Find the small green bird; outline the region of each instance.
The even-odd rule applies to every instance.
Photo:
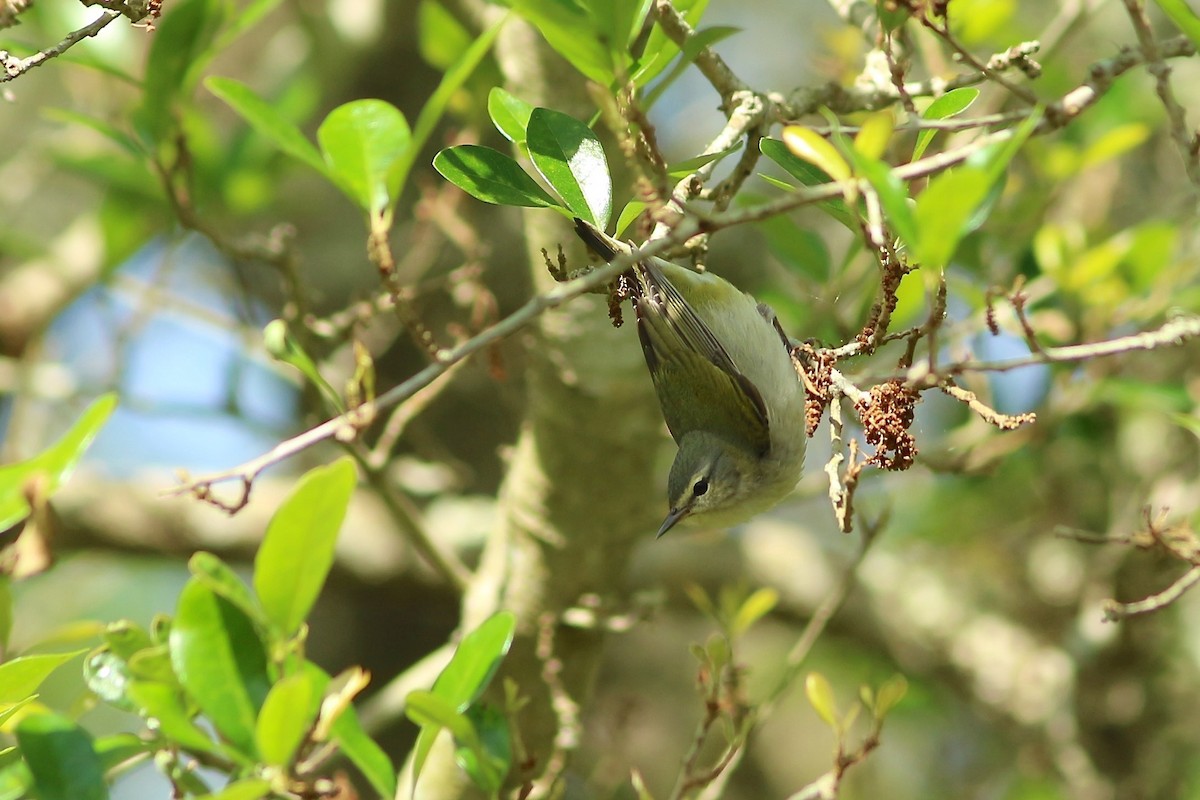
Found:
[[[805,394],[781,332],[775,327],[773,313],[727,281],[711,273],[699,273],[656,257],[637,263],[631,271],[635,281],[632,300],[645,359],[670,433],[679,448],[668,477],[669,512],[658,531],[659,537],[684,520],[696,525],[735,526],[778,503],[793,490],[801,475],[807,439],[805,427]],[[584,221],[575,219],[576,232],[593,252],[609,262],[632,248]]]

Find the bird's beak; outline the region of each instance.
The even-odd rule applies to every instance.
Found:
[[[690,508],[686,507],[671,510],[662,523],[656,535],[656,539],[661,537],[690,513]]]

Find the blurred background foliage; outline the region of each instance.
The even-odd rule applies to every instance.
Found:
[[[655,796],[667,796],[702,709],[690,646],[718,630],[686,590],[771,587],[779,603],[736,643],[751,703],[777,679],[780,663],[875,523],[880,530],[846,602],[805,663],[829,678],[841,707],[899,671],[910,687],[868,760],[848,773],[841,797],[1199,798],[1200,599],[1190,594],[1154,614],[1105,623],[1104,600],[1135,600],[1165,589],[1190,566],[1153,548],[1088,544],[1055,535],[1062,530],[1129,538],[1159,514],[1186,531],[1200,512],[1200,362],[1195,344],[1074,363],[977,375],[966,384],[1004,412],[1037,411],[1038,423],[1001,433],[951,399],[928,392],[913,427],[922,455],[908,473],[866,472],[857,497],[857,532],[837,533],[822,466],[830,455],[824,426],[812,441],[806,475],[794,500],[738,531],[679,535],[641,545],[629,581],[657,598],[647,619],[609,639],[573,773],[578,796],[633,797],[629,770],[638,769]],[[328,181],[276,150],[199,83],[178,106],[187,145],[163,159],[189,164],[179,195],[223,244],[213,244],[164,200],[164,180],[133,142],[150,30],[121,23],[5,87],[0,142],[0,418],[6,462],[44,449],[97,394],[115,389],[122,404],[55,505],[62,521],[55,567],[16,584],[10,653],[69,647],[95,633],[82,620],[149,619],[174,607],[190,552],[204,547],[245,564],[292,475],[333,458],[330,444],[268,471],[235,519],[186,499],[161,497],[177,469],[194,473],[234,466],[326,416],[318,394],[263,351],[261,329],[272,317],[311,318],[333,329],[380,300],[380,279],[367,257],[361,213]],[[1117,79],[1095,106],[1058,132],[1026,143],[987,222],[964,241],[947,273],[950,314],[939,343],[947,357],[1007,358],[1030,352],[1008,304],[994,302],[1002,333],[990,335],[985,324],[990,290],[1024,280],[1030,323],[1044,345],[1089,342],[1153,328],[1175,311],[1200,313],[1195,185],[1188,180],[1150,76],[1138,68]],[[407,0],[294,0],[247,5],[264,13],[194,69],[244,81],[310,137],[328,111],[355,98],[383,98],[414,120],[449,65],[474,36],[440,4]],[[485,101],[502,70],[489,58],[454,96],[399,199],[392,242],[421,323],[444,343],[493,323],[530,295],[518,211],[469,201],[428,167],[439,147],[465,140],[507,148],[486,118]],[[422,512],[437,541],[473,564],[493,523],[495,497],[524,408],[521,341],[514,338],[473,360],[404,431],[385,474]],[[312,616],[309,655],[331,673],[361,663],[381,686],[442,643],[458,623],[458,597],[405,546],[383,504],[364,487],[351,510],[333,577]],[[813,207],[714,237],[708,265],[774,306],[792,336],[837,344],[855,335],[876,297],[878,264],[855,235]],[[760,90],[853,81],[871,44],[827,2],[712,1],[704,23],[741,29],[716,47],[741,77]],[[1050,103],[1087,80],[1089,66],[1137,42],[1120,1],[952,0],[957,39],[983,60],[1020,42],[1042,39],[1042,76],[1025,84]],[[797,688],[752,740],[727,797],[784,797],[831,767],[832,732]],[[712,91],[692,69],[667,90],[650,115],[669,160],[692,156],[724,122]],[[382,389],[399,383],[427,362],[395,317],[366,311],[363,332]],[[46,46],[93,13],[65,0],[43,0],[0,36],[2,46],[20,54]],[[99,731],[132,726],[130,718],[90,701],[80,678],[60,671],[43,693]],[[353,351],[338,335],[306,340],[330,384],[341,387],[354,370]],[[1200,68],[1193,57],[1171,60],[1173,86],[1194,124],[1200,105]],[[399,761],[416,735],[409,722],[382,714],[374,722],[379,740]],[[160,779],[148,768],[121,779],[114,797],[164,796]],[[916,325],[927,313],[920,281],[909,281],[894,327]],[[963,69],[930,36],[915,43],[934,75]],[[987,85],[971,116],[1006,111],[1007,93]],[[271,249],[285,240],[292,258],[242,259],[235,248]],[[892,374],[899,348],[861,367],[864,377]],[[776,190],[754,178],[740,201]],[[611,347],[637,347],[626,329],[612,334]],[[1156,34],[1178,34],[1152,7]],[[595,481],[617,466],[596,455]],[[949,149],[961,134],[945,132],[934,147]]]

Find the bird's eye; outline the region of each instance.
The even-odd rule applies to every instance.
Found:
[[[704,495],[708,489],[708,483],[706,479],[701,479],[696,481],[693,487],[693,495],[698,497]]]

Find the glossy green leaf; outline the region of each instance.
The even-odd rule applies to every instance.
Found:
[[[255,559],[254,586],[268,619],[287,635],[295,634],[304,622],[319,594],[333,562],[335,543],[357,481],[357,474],[353,461],[347,456],[331,464],[311,470],[301,480],[273,517]]]
[[[551,109],[537,108],[532,112],[527,129],[527,143],[532,161],[540,173],[575,215],[602,229],[606,228],[611,214],[612,186],[607,160],[599,140],[587,125],[568,115]]]
[[[387,208],[398,193],[399,185],[392,169],[408,152],[412,139],[408,124],[403,114],[394,106],[382,100],[367,99],[352,101],[336,108],[327,116],[318,129],[317,138],[330,175],[338,186],[365,211],[376,216]]]
[[[640,32],[651,6],[652,0],[589,0],[584,5],[590,14],[598,36],[610,46],[610,55],[614,61],[620,60],[623,66],[627,66],[628,46]]]
[[[194,73],[199,65],[207,59],[207,51],[220,24],[225,5],[214,0],[183,0],[177,3],[171,3],[167,11],[158,22],[152,39],[145,72],[143,103],[138,115],[143,129],[152,141],[160,143],[175,124],[174,117],[177,102],[187,89],[189,73]]]
[[[499,87],[493,87],[488,95],[487,106],[489,115],[497,130],[514,144],[526,141],[526,129],[534,107]]]
[[[513,0],[512,7],[517,13],[536,27],[549,45],[586,77],[604,86],[609,86],[614,78],[612,54],[598,36],[592,20],[584,9],[576,3],[559,0]]]
[[[443,150],[433,159],[433,167],[449,181],[477,199],[493,204],[526,207],[546,207],[561,208],[560,204],[547,193],[511,158],[491,148],[475,145],[460,145]]]
[[[24,487],[27,481],[39,474],[44,475],[48,483],[44,488],[49,496],[66,482],[74,468],[116,406],[116,395],[107,393],[94,401],[66,434],[48,449],[28,460],[0,467],[0,532],[10,528],[28,515],[31,509],[24,495]]]
[[[257,622],[267,622],[262,606],[247,586],[231,567],[216,555],[205,551],[196,551],[188,561],[188,567],[193,576],[215,593],[232,603],[249,617]]]
[[[831,685],[824,675],[815,672],[807,674],[805,682],[805,693],[811,705],[823,721],[832,726],[836,726],[838,722],[838,715]]]
[[[432,692],[442,698],[448,700],[457,711],[462,712],[481,695],[491,680],[512,643],[517,618],[510,612],[502,611],[494,614],[465,636],[459,644],[449,663],[435,681]]]
[[[256,730],[256,739],[261,758],[268,764],[285,767],[290,763],[305,735],[315,719],[317,708],[312,701],[315,695],[313,682],[309,673],[301,672],[278,681],[270,690],[259,714]]]
[[[913,255],[917,263],[932,270],[932,274],[948,265],[959,243],[969,230],[969,223],[979,205],[984,201],[991,184],[989,177],[983,170],[964,165],[952,171],[943,173],[932,180],[918,198],[914,215],[918,238]]]
[[[1154,0],[1157,4],[1172,21],[1191,41],[1196,47],[1200,48],[1200,18],[1185,0]]]
[[[233,109],[253,129],[276,145],[280,150],[306,164],[322,174],[326,174],[326,165],[317,149],[292,122],[283,117],[275,106],[262,99],[245,85],[233,79],[213,76],[206,79],[204,83],[209,90]]]
[[[221,734],[247,754],[255,753],[254,729],[257,713],[270,687],[265,649],[250,619],[239,609],[193,577],[182,591],[169,639],[172,662],[180,682],[199,708]]]
[[[77,650],[73,652],[29,655],[15,658],[0,665],[0,704],[16,703],[33,694],[47,677],[57,669],[87,651]]]
[[[72,721],[58,714],[41,713],[27,716],[16,728],[17,743],[32,775],[35,789],[39,800],[108,800],[108,795],[102,764],[94,749],[90,735]]]
[[[392,191],[392,202],[405,184],[417,156],[441,119],[454,94],[462,87],[488,53],[501,29],[508,19],[506,14],[482,32],[445,72],[439,84],[422,108],[416,120],[411,143],[390,172],[388,178],[390,185],[395,187]]]
[[[939,120],[954,117],[968,109],[979,95],[979,89],[972,87],[962,87],[950,91],[934,100],[922,114],[922,118],[928,120]],[[920,159],[937,133],[937,129],[925,129],[918,134],[914,148],[913,161]]]

